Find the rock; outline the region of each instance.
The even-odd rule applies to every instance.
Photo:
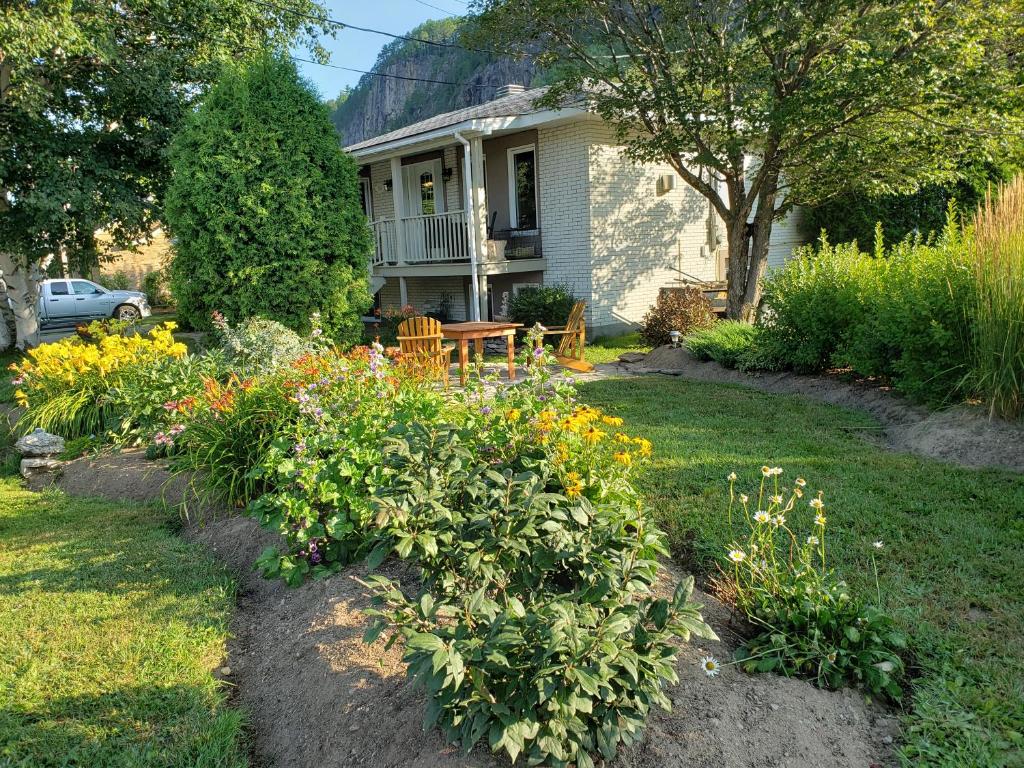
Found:
[[[219,671],[222,676],[229,676],[232,674],[232,670],[230,666],[222,666]]]
[[[648,354],[640,352],[627,352],[620,355],[618,359],[624,363],[637,363],[642,362]]]
[[[49,433],[38,428],[17,440],[14,447],[21,455],[29,457],[48,457],[63,453],[65,446],[64,438]]]
[[[20,466],[20,473],[25,479],[30,479],[50,473],[60,468],[64,464],[60,460],[44,457],[31,457],[22,459]]]

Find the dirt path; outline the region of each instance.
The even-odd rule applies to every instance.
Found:
[[[725,368],[716,363],[694,360],[685,349],[660,347],[635,362],[610,364],[597,366],[599,376],[654,374],[675,375],[693,381],[736,384],[771,393],[802,395],[833,405],[866,412],[878,420],[884,428],[885,445],[894,450],[913,453],[973,468],[1001,468],[1024,472],[1024,424],[1012,424],[998,420],[990,421],[981,408],[964,405],[940,411],[931,411],[910,403],[886,388],[842,380],[836,376],[807,376],[788,373],[749,374]]]
[[[236,687],[235,701],[247,712],[252,725],[254,763],[269,768],[339,768],[350,765],[371,768],[481,768],[508,764],[480,747],[468,755],[446,744],[438,731],[422,731],[423,696],[408,683],[397,647],[385,652],[383,639],[370,647],[362,643],[368,594],[354,578],[366,574],[362,567],[351,568],[331,578],[293,589],[263,579],[251,569],[257,555],[275,540],[248,518],[224,515],[185,528],[185,536],[202,543],[235,574],[239,587],[238,606],[233,621],[226,683]],[[678,669],[680,682],[669,689],[674,711],[653,713],[641,741],[623,750],[609,768],[747,768],[841,768],[889,764],[898,726],[892,713],[866,703],[856,692],[824,692],[804,682],[771,675],[750,675],[726,666],[719,677],[707,680],[698,665],[705,653],[727,661],[738,642],[727,608],[710,596],[699,595],[706,617],[723,640],[716,642],[699,641],[682,647]],[[156,464],[145,462],[136,451],[79,460],[67,465],[57,485],[69,493],[132,500],[171,500],[185,488]],[[392,578],[412,577],[400,564],[384,564]]]

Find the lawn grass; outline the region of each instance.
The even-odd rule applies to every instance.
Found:
[[[645,478],[647,497],[678,556],[704,573],[711,572],[732,538],[726,518],[729,473],[735,470],[748,488],[756,488],[761,464],[784,467],[786,478],[805,477],[811,489],[826,491],[831,563],[860,595],[874,596],[875,583],[870,560],[871,542],[881,540],[885,545],[878,562],[883,604],[909,633],[915,658],[914,677],[907,701],[901,757],[907,765],[1000,766],[1024,764],[1024,567],[1024,478],[1014,473],[964,469],[886,450],[871,442],[879,427],[865,416],[798,398],[765,394],[739,387],[654,377],[599,381],[582,386],[582,399],[626,418],[629,429],[654,441],[655,462]],[[809,508],[796,524],[810,526]]]
[[[622,353],[629,352],[648,352],[651,348],[642,341],[638,332],[633,332],[623,335],[598,339],[587,346],[585,353],[587,361],[594,364],[615,362]]]
[[[171,531],[169,515],[147,507],[74,499],[53,492],[42,494],[22,490],[14,477],[0,477],[0,702],[0,766],[87,766],[91,767],[200,766],[211,768],[241,768],[247,764],[240,713],[226,706],[224,692],[210,673],[223,657],[234,584],[208,557]]]

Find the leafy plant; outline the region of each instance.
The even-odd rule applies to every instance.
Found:
[[[997,196],[987,195],[975,218],[973,252],[974,294],[971,298],[974,316],[970,384],[985,397],[991,414],[1010,419],[1019,418],[1024,410],[1024,177],[1018,176],[1013,182],[1000,188]]]
[[[224,68],[221,78],[176,137],[170,153],[174,173],[166,197],[166,220],[177,241],[171,268],[171,282],[180,321],[198,329],[209,330],[214,309],[235,322],[258,316],[277,321],[301,334],[310,331],[310,317],[319,310],[326,335],[340,343],[355,343],[362,334],[361,314],[370,303],[367,282],[367,260],[372,248],[371,234],[360,201],[355,162],[342,151],[323,104],[286,56],[267,54]]]
[[[310,322],[311,334],[307,340],[280,323],[260,317],[246,319],[233,329],[222,314],[215,312],[213,318],[215,332],[221,349],[231,362],[234,369],[239,375],[251,375],[275,370],[298,359],[304,355],[322,353],[328,348],[323,341],[319,321],[319,315],[315,313]]]
[[[757,333],[754,327],[745,322],[723,320],[715,323],[709,327],[695,331],[685,338],[685,347],[698,360],[713,360],[726,367],[737,368],[741,359],[754,346]]]
[[[710,302],[697,287],[680,288],[660,291],[656,304],[645,316],[642,322],[640,334],[645,343],[654,346],[668,344],[671,340],[670,331],[678,331],[685,336],[692,331],[711,326],[716,321]]]
[[[133,285],[132,278],[128,273],[122,270],[111,273],[106,273],[101,275],[98,282],[110,290],[131,290]]]
[[[771,671],[811,678],[820,687],[831,688],[856,685],[871,693],[899,700],[903,694],[899,682],[905,668],[898,652],[906,648],[906,640],[878,605],[869,605],[851,594],[827,567],[826,531],[827,519],[821,491],[809,501],[808,513],[801,513],[806,482],[799,477],[788,491],[780,486],[781,469],[764,466],[753,513],[748,495],[735,492],[735,474],[730,476],[729,522],[738,506],[747,533],[729,549],[725,583],[736,604],[759,631],[737,654],[737,660],[746,671]],[[811,517],[807,538],[797,535],[796,518],[803,515]]]
[[[781,268],[772,272],[764,281],[763,292],[765,309],[758,323],[760,330],[757,340],[762,355],[776,359],[798,372],[817,372],[831,366],[848,329],[863,322],[866,313],[865,295],[879,292],[873,259],[859,250],[856,243],[833,245],[823,235],[817,248],[809,247],[801,249]]]
[[[147,272],[144,276],[142,282],[142,290],[146,295],[151,306],[160,307],[171,305],[173,301],[169,288],[169,275],[167,269],[158,269]]]
[[[578,301],[570,286],[561,282],[561,284],[531,286],[522,288],[513,296],[509,304],[508,312],[511,321],[521,323],[528,328],[538,323],[547,327],[564,325],[574,304]]]
[[[85,328],[83,333],[34,348],[20,363],[12,364],[16,401],[27,410],[18,427],[26,429],[42,428],[69,438],[101,433],[119,427],[120,407],[115,393],[134,372],[186,354],[186,347],[173,338],[174,323],[165,323],[152,329],[147,336],[118,332],[116,327],[96,321]]]

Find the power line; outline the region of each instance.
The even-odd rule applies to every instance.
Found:
[[[358,26],[324,16],[310,14],[259,0],[253,0],[256,4],[272,9],[343,29],[350,29],[367,33],[376,34],[405,41],[447,49],[459,49],[479,53],[484,53],[497,56],[509,56],[513,54],[487,49],[478,48],[447,42],[437,41],[396,34],[371,28]]]
[[[459,15],[457,12],[434,5],[430,3],[425,0],[415,0],[415,2],[427,7],[432,8],[446,14],[458,16]]]

